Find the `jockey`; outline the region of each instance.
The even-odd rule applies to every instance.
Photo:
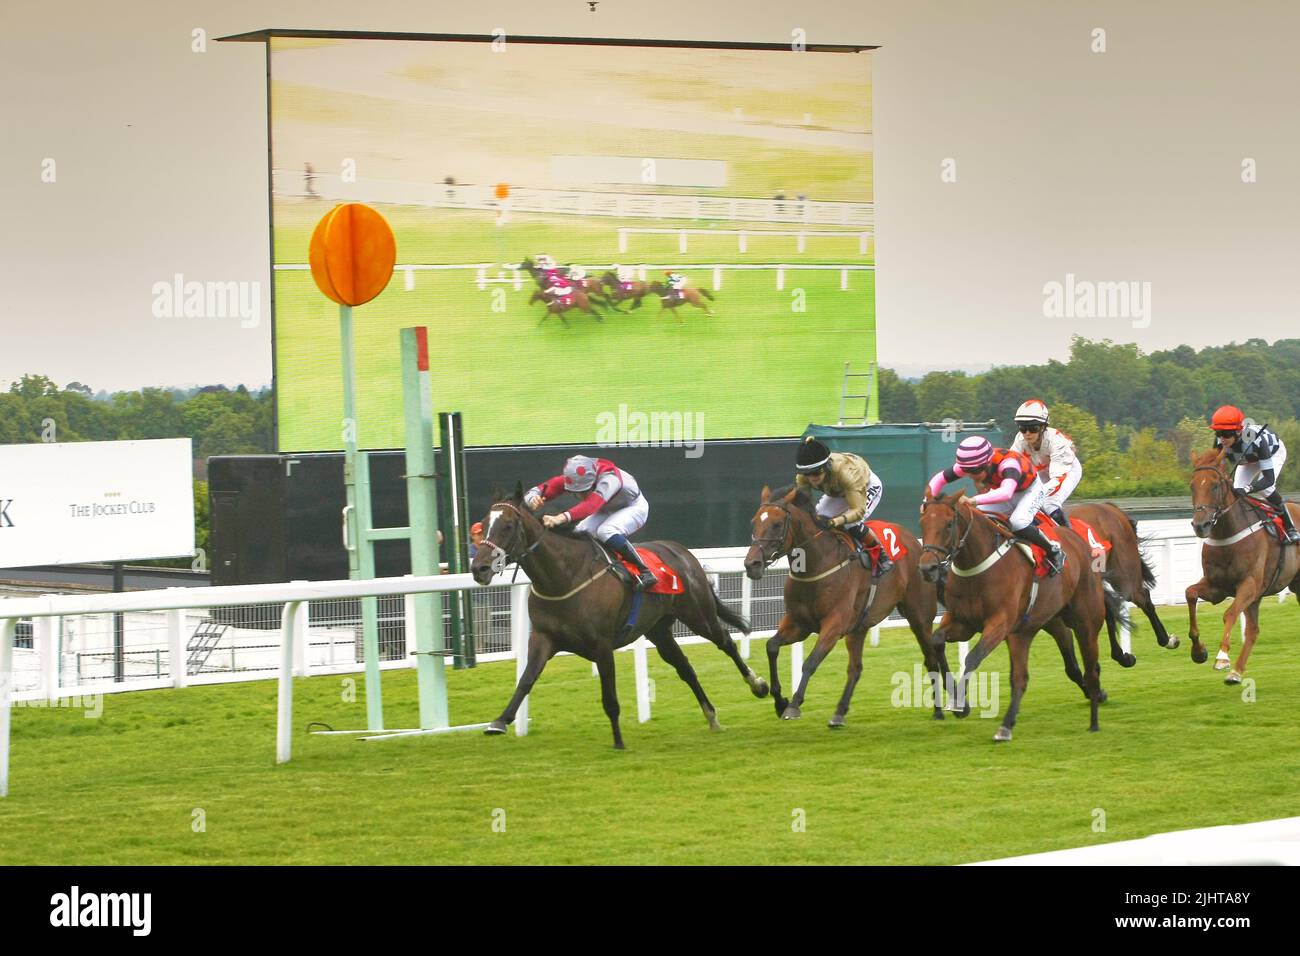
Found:
[[[670,296],[675,295],[679,298],[684,298],[684,291],[686,283],[686,278],[684,274],[671,270],[666,270],[665,274],[670,292]]]
[[[882,498],[883,484],[864,459],[851,453],[831,452],[826,444],[809,435],[799,447],[796,462],[796,486],[817,488],[823,493],[816,506],[816,512],[822,525],[829,528],[843,528],[857,544],[860,560],[864,567],[870,568],[870,559],[864,548],[878,546],[880,558],[875,574],[882,575],[892,569],[893,562],[866,522]]]
[[[564,297],[572,294],[573,286],[560,269],[551,269],[546,272],[545,278],[547,283],[544,291],[545,295],[553,297]]]
[[[1040,472],[1046,472],[1047,496],[1041,510],[1047,514],[1059,525],[1068,527],[1069,523],[1061,507],[1082,479],[1083,471],[1073,442],[1067,435],[1048,424],[1049,413],[1046,405],[1039,399],[1029,399],[1016,410],[1015,418],[1019,433],[1011,445],[1011,450],[1025,454]]]
[[[541,522],[549,529],[575,521],[574,531],[591,535],[639,569],[639,574],[634,584],[638,589],[651,588],[658,580],[626,538],[641,528],[648,518],[649,506],[634,477],[607,460],[575,455],[565,462],[563,473],[529,489],[525,495],[525,502],[533,511],[565,492],[585,495],[577,505],[558,515],[544,515]]]
[[[570,264],[567,270],[568,278],[573,282],[581,283],[587,276],[586,270],[582,267],[576,264]]]
[[[555,260],[549,254],[535,254],[534,261],[537,267],[546,273],[556,268]]]
[[[1286,460],[1286,447],[1279,437],[1266,425],[1260,426],[1246,420],[1241,410],[1226,404],[1215,411],[1211,423],[1216,436],[1216,446],[1224,449],[1224,459],[1236,467],[1233,479],[1234,492],[1240,496],[1250,492],[1259,493],[1280,515],[1285,525],[1288,542],[1300,544],[1300,535],[1277,488],[1281,470]]]
[[[931,496],[938,497],[947,484],[967,475],[989,485],[991,489],[967,500],[980,509],[1008,516],[1008,524],[1016,537],[1043,548],[1047,556],[1049,576],[1054,576],[1062,570],[1064,556],[1059,544],[1046,537],[1033,520],[1046,500],[1046,487],[1038,480],[1037,469],[1027,455],[1010,449],[995,449],[984,437],[972,436],[963,440],[958,447],[955,464],[935,474],[927,484]]]

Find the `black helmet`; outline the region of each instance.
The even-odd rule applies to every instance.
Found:
[[[824,444],[813,436],[808,436],[800,446],[797,454],[796,465],[796,471],[802,474],[809,474],[816,473],[829,464],[830,449]]]

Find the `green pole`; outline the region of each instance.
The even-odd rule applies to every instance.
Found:
[[[418,576],[438,575],[438,506],[432,426],[432,403],[428,355],[427,328],[404,328],[400,331],[406,446],[406,476],[412,573]],[[420,729],[444,729],[449,723],[444,655],[445,647],[442,620],[443,603],[441,593],[421,593],[414,597],[415,613]]]
[[[348,553],[349,577],[355,581],[374,577],[373,554],[369,534],[371,528],[368,462],[359,459],[357,434],[358,422],[356,410],[352,307],[340,305],[344,416],[342,424],[345,451],[344,474],[346,501],[344,516],[344,536]],[[384,725],[381,680],[379,664],[376,598],[365,598],[361,601],[365,666],[365,685],[368,730],[382,730]],[[364,493],[359,495],[359,484]]]

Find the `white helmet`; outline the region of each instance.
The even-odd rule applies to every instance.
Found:
[[[1020,405],[1015,414],[1016,423],[1033,422],[1046,425],[1048,421],[1049,411],[1046,405],[1040,399],[1029,399]]]
[[[540,268],[547,269],[551,269],[555,267],[555,263],[552,257],[546,254],[538,254],[535,258],[535,262]]]
[[[568,268],[569,277],[573,279],[582,279],[586,277],[586,271],[580,266],[572,263]]]
[[[565,463],[563,473],[565,490],[571,492],[584,492],[590,490],[596,481],[596,462],[589,457],[582,455],[571,456]]]

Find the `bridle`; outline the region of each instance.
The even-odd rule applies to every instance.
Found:
[[[946,548],[933,544],[922,544],[922,553],[933,550],[939,557],[939,572],[940,580],[946,578],[953,561],[962,550],[975,524],[973,517],[968,523],[965,531],[958,540],[957,535],[960,519],[960,512],[955,504],[949,504],[953,512],[953,516],[946,529],[946,536],[950,542],[954,542],[951,546]],[[927,507],[934,504],[940,503],[938,499],[929,499],[922,502],[922,512]]]
[[[516,558],[511,553],[514,549],[512,543],[510,547],[503,547],[492,540],[486,534],[482,544],[493,551],[492,563],[495,565],[500,557],[501,570],[506,565],[513,562],[517,565],[541,544],[543,538],[539,535],[537,541],[523,549]],[[506,502],[497,502],[492,509],[501,508],[510,510],[516,513],[521,519],[514,527],[510,541],[517,537],[521,539],[521,546],[527,543],[522,519],[524,515],[513,505]]]
[[[820,527],[817,532],[801,543],[794,541],[794,521],[789,506],[771,501],[763,503],[763,508],[772,508],[784,514],[785,530],[781,535],[759,537],[751,534],[751,541],[759,547],[764,570],[785,554],[789,554],[795,548],[809,543],[828,530]],[[777,544],[771,557],[767,556],[766,545]]]
[[[1207,511],[1213,508],[1213,512],[1209,527],[1213,528],[1219,520],[1241,502],[1242,498],[1234,498],[1233,502],[1225,506],[1222,502],[1226,493],[1224,489],[1230,486],[1230,481],[1218,465],[1202,465],[1193,468],[1193,474],[1202,471],[1209,471],[1215,473],[1217,480],[1215,487],[1216,496],[1214,504],[1202,504],[1193,506],[1193,521],[1195,525],[1195,516],[1198,512]]]

